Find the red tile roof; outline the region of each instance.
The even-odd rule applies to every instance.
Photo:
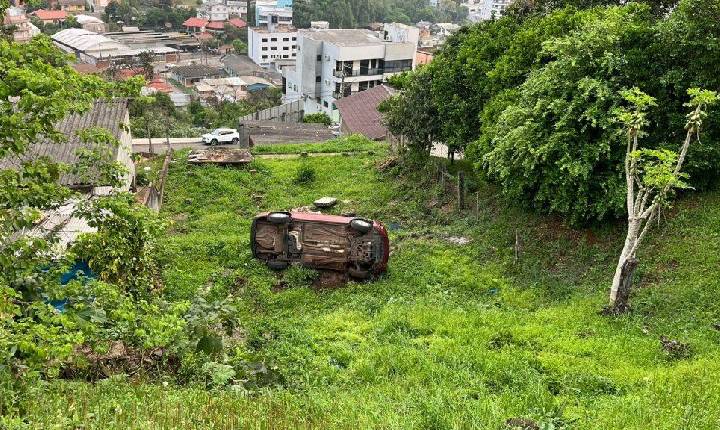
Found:
[[[370,139],[377,140],[385,139],[388,133],[381,121],[381,116],[377,109],[378,104],[392,95],[391,89],[384,85],[380,85],[373,88],[350,95],[350,96],[339,99],[335,103],[342,118],[342,127],[352,133],[357,133],[362,134]]]
[[[206,28],[208,29],[215,30],[223,30],[224,28],[225,22],[223,21],[212,21],[207,24]]]
[[[170,93],[174,91],[174,88],[164,80],[160,78],[156,78],[151,81],[151,82],[147,84],[147,88],[148,87],[152,88],[160,92],[166,93]]]
[[[247,23],[243,19],[237,18],[233,18],[228,21],[231,25],[232,25],[238,28],[242,28],[247,27]]]
[[[204,27],[208,24],[207,20],[195,17],[189,17],[184,23],[183,21],[183,26],[190,27]]]
[[[43,21],[48,20],[63,20],[67,18],[67,12],[63,10],[48,10],[40,9],[33,12],[36,17]]]

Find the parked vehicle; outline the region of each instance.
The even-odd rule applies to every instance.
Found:
[[[236,129],[224,128],[219,128],[214,130],[210,133],[205,134],[201,136],[202,143],[207,144],[214,145],[226,143],[237,144],[239,143],[239,133]]]
[[[332,270],[345,272],[354,278],[366,279],[386,271],[389,254],[389,239],[385,228],[380,222],[359,218],[308,213],[271,212],[257,215],[253,221],[251,229],[251,245],[253,256],[266,262],[269,267],[276,270],[284,269],[292,263],[299,263],[309,268]]]

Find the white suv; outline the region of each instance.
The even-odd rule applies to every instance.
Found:
[[[239,143],[239,134],[236,129],[224,128],[219,128],[214,130],[210,133],[202,135],[201,139],[203,144],[207,144],[216,145],[222,143],[230,143],[235,144]]]

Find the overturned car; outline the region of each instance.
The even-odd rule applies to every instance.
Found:
[[[299,263],[309,268],[339,271],[344,272],[357,279],[366,279],[386,271],[389,254],[389,242],[386,229],[380,222],[359,218],[309,213],[271,212],[260,214],[254,218],[251,229],[251,244],[253,256],[264,261],[271,269],[282,270],[292,263]]]

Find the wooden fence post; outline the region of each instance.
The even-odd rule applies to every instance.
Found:
[[[458,173],[457,196],[458,194],[458,210],[460,211],[464,209],[465,203],[465,176],[464,171],[460,170]]]

